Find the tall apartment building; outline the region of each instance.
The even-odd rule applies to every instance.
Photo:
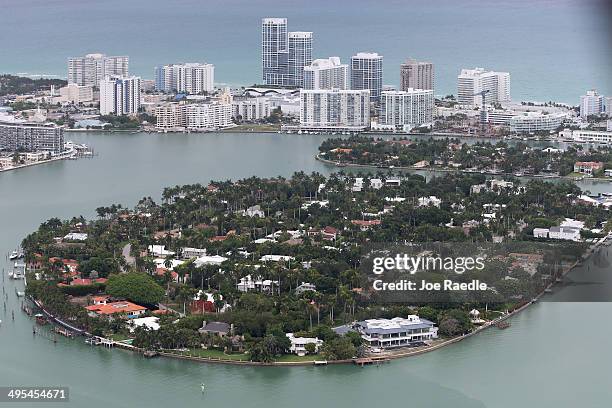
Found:
[[[313,32],[289,32],[288,35],[289,46],[288,65],[288,71],[290,84],[299,87],[304,87],[304,67],[309,66],[312,62],[312,48]]]
[[[376,53],[369,53],[361,52],[351,57],[351,89],[356,90],[370,90],[370,101],[373,103],[378,103],[380,99],[382,89],[383,71],[383,56]]]
[[[140,108],[141,86],[141,78],[133,76],[129,77],[110,77],[106,76],[100,83],[100,113],[103,115],[113,114],[119,116],[137,114]]]
[[[175,103],[159,106],[155,109],[156,119],[156,128],[159,130],[173,130],[179,128],[184,128],[188,130],[199,131],[214,130],[228,127],[232,125],[232,105],[223,103],[213,102],[211,103],[205,103],[189,104]]]
[[[346,90],[334,89],[330,90],[322,89],[317,90],[300,90],[300,127],[317,128],[365,128],[370,126],[370,110],[369,106],[370,96],[370,90]]]
[[[478,106],[482,105],[482,98],[479,93],[483,91],[488,91],[485,95],[485,104],[509,102],[511,100],[510,93],[510,74],[506,72],[485,71],[482,67],[473,69],[463,69],[458,76],[458,93],[457,100],[460,105]]]
[[[325,59],[316,59],[308,66],[304,67],[304,89],[348,89],[349,83],[348,64],[342,64],[339,57],[332,57]]]
[[[107,56],[103,54],[95,53],[97,54],[88,54],[82,57],[73,57],[68,60],[68,83],[83,86],[99,86],[100,81],[107,76],[129,76],[129,56]]]
[[[262,21],[262,78],[265,84],[270,85],[286,85],[288,81],[288,64],[289,50],[288,43],[287,18],[264,18]]]
[[[400,90],[405,91],[411,88],[414,89],[434,90],[434,65],[430,62],[423,62],[410,59],[400,65]]]
[[[182,64],[171,64],[155,68],[155,86],[158,91],[169,92],[175,92],[193,94],[209,93],[214,91],[214,65],[206,63],[186,63]]]
[[[410,88],[404,91],[382,91],[379,123],[386,125],[392,125],[401,130],[432,123],[434,114],[434,97],[433,90],[414,89]]]
[[[601,95],[594,89],[587,91],[586,95],[582,95],[580,99],[580,116],[584,118],[590,115],[599,115],[605,112],[605,98]]]
[[[51,123],[41,123],[21,121],[3,121],[0,116],[0,149],[11,151],[23,150],[32,152],[41,151],[46,151],[54,153],[59,153],[64,150],[64,141],[63,128]]]
[[[303,86],[303,67],[311,64],[312,60],[312,50],[313,32],[287,32],[287,18],[264,18],[262,21],[262,77],[263,81],[266,85],[285,86]]]

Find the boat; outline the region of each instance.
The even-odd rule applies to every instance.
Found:
[[[12,251],[9,257],[10,260],[15,260],[19,258],[19,253],[16,251]]]
[[[35,315],[36,323],[40,325],[46,325],[48,322],[44,315],[39,313]]]
[[[15,292],[17,296],[17,297],[21,297],[25,296],[25,292],[21,291],[19,291],[16,289],[15,288]]]
[[[510,323],[505,321],[502,321],[495,324],[495,326],[499,329],[506,329],[512,325]]]

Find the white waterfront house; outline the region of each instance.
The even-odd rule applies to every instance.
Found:
[[[303,356],[307,354],[305,346],[308,344],[315,344],[315,353],[319,351],[323,344],[323,340],[317,338],[301,337],[295,337],[292,332],[285,335],[290,339],[291,343],[290,349],[291,353],[297,354],[299,356]]]
[[[405,346],[416,342],[420,342],[434,339],[438,337],[438,328],[429,320],[423,319],[416,315],[410,315],[406,318],[396,317],[392,319],[370,319],[358,322],[356,327],[361,336],[370,347],[391,348]]]

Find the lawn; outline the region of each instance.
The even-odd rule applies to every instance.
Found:
[[[231,128],[226,129],[225,131],[232,132],[248,132],[269,131],[280,131],[280,125],[274,124],[241,124]]]
[[[220,350],[212,349],[191,349],[187,352],[185,354],[197,357],[217,359],[233,360],[240,361],[248,361],[249,358],[248,354],[240,353],[230,354],[226,354]]]
[[[322,357],[314,355],[315,356],[311,355],[300,356],[293,354],[288,354],[275,358],[274,362],[311,362],[317,360],[325,360]]]

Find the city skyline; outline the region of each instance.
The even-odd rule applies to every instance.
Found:
[[[281,15],[290,19],[293,29],[306,29],[316,33],[315,59],[338,55],[345,63],[353,53],[363,49],[372,49],[384,55],[385,84],[400,85],[398,65],[408,57],[432,61],[436,66],[436,94],[455,93],[454,77],[462,67],[479,66],[512,72],[514,81],[513,99],[541,101],[551,99],[570,103],[590,88],[598,88],[602,94],[612,94],[612,86],[601,64],[582,64],[570,73],[559,64],[549,64],[546,55],[571,55],[578,60],[599,62],[610,61],[610,51],[601,35],[602,15],[594,15],[589,7],[561,1],[555,9],[546,9],[547,18],[534,25],[528,24],[545,6],[540,2],[512,2],[515,13],[509,13],[507,19],[490,28],[492,36],[479,37],[478,20],[492,15],[492,9],[468,2],[459,10],[450,5],[434,6],[422,4],[412,8],[411,13],[430,15],[435,12],[437,24],[429,27],[419,18],[410,24],[398,24],[400,17],[409,7],[403,4],[394,5],[398,13],[389,14],[385,9],[366,4],[361,10],[369,13],[368,19],[353,10],[344,10],[344,22],[335,21],[330,14],[313,16],[313,11],[298,3],[294,8],[281,4],[271,9],[269,3],[245,4],[230,11],[211,4],[206,9],[192,10],[184,14],[183,30],[187,33],[193,32],[202,14],[215,13],[216,19],[196,29],[204,35],[223,33],[219,41],[194,44],[182,43],[178,35],[161,28],[168,16],[161,17],[159,4],[154,0],[147,4],[156,5],[147,15],[154,25],[143,29],[152,42],[140,43],[127,35],[127,27],[120,26],[128,17],[135,18],[139,13],[141,1],[136,0],[122,6],[123,15],[111,17],[110,8],[96,11],[105,17],[110,30],[104,35],[86,25],[84,13],[91,6],[70,9],[68,13],[76,27],[88,31],[87,40],[76,38],[62,38],[61,47],[53,47],[61,34],[57,28],[48,25],[58,12],[45,5],[38,5],[44,20],[38,15],[28,15],[28,20],[46,32],[44,37],[28,35],[17,44],[0,44],[0,54],[10,56],[0,69],[8,73],[49,74],[64,78],[66,57],[102,50],[109,55],[131,55],[130,72],[148,79],[152,74],[152,67],[174,61],[206,60],[214,63],[218,69],[217,82],[231,86],[248,85],[259,82],[257,71],[260,64],[260,38],[257,34],[259,17],[267,15]],[[6,28],[16,30],[15,22],[28,13],[22,5],[14,4],[16,19],[3,21]],[[367,22],[385,29],[376,33],[356,28]],[[577,30],[573,36],[555,29],[559,26],[570,26]],[[549,43],[545,32],[556,32],[557,41]],[[241,23],[231,29],[228,23],[235,19]],[[185,5],[175,5],[176,12],[184,12]],[[473,47],[473,38],[479,38],[480,47]],[[530,60],[529,68],[520,62]],[[500,50],[492,55],[485,50]],[[505,31],[514,35],[502,35]],[[524,47],[528,40],[530,48]]]

